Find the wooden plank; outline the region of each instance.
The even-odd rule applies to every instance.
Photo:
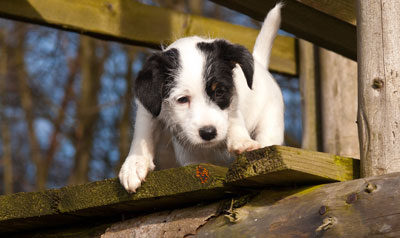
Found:
[[[335,1],[329,0],[286,0],[284,9],[282,7],[282,28],[287,31],[294,34],[299,37],[323,47],[343,55],[353,60],[357,60],[357,48],[355,18],[355,12],[353,4],[353,0],[339,0]],[[264,19],[268,11],[276,4],[277,0],[248,0],[244,1],[240,0],[211,0],[217,3],[250,16],[260,21]]]
[[[84,227],[80,224],[73,227],[61,227],[55,230],[46,229],[23,234],[19,233],[12,237],[68,238],[77,237],[83,238],[102,237],[230,237],[267,237],[271,238],[326,237],[336,238],[341,237],[399,237],[400,223],[400,201],[398,197],[400,185],[400,172],[382,176],[309,187],[264,189],[256,196],[237,197],[209,205],[204,205],[181,208],[141,215],[112,223],[95,224],[90,227]]]
[[[345,22],[349,23],[353,25],[356,25],[356,5],[355,0],[334,0],[336,1],[328,0],[296,0],[296,1],[304,4],[317,10],[341,20]]]
[[[168,208],[212,200],[220,199],[226,196],[226,192],[232,193],[232,189],[224,184],[227,168],[206,164],[202,164],[166,170],[151,172],[142,186],[135,194],[127,193],[116,178],[81,185],[49,190],[40,192],[22,193],[0,196],[0,233],[21,231],[46,227],[57,226],[75,223],[85,223],[94,219],[111,218],[129,212],[139,212],[155,210],[168,207]]]
[[[315,186],[308,189],[300,189],[296,192],[292,190],[266,190],[242,207],[224,211],[226,212],[211,220],[197,230],[197,233],[192,237],[266,237],[270,238],[327,237],[333,238],[342,237],[362,238],[371,237],[400,237],[400,200],[397,196],[400,192],[400,173],[394,173],[383,176],[372,177],[339,183],[334,183],[322,186]]]
[[[359,57],[358,72],[358,101],[359,105],[358,110],[358,126],[361,154],[362,176],[370,176],[400,171],[400,142],[399,138],[400,132],[399,120],[400,116],[400,99],[399,95],[400,83],[400,15],[398,14],[400,10],[400,1],[380,0],[382,1],[362,0],[357,0],[358,12],[358,38],[359,42],[358,47]]]
[[[208,18],[194,15],[185,14],[166,9],[145,5],[131,0],[88,0],[84,1],[78,0],[2,0],[0,4],[0,17],[34,23],[88,35],[108,40],[113,40],[126,43],[159,48],[161,44],[168,44],[181,37],[193,35],[198,35],[206,37],[220,37],[242,45],[252,50],[258,30]],[[292,37],[278,36],[272,49],[270,70],[291,75],[297,75],[295,41]]]
[[[318,184],[339,181],[345,181],[354,179],[359,177],[359,161],[349,158],[337,156],[329,154],[305,150],[283,146],[272,146],[267,148],[245,153],[239,156],[236,162],[230,168],[227,174],[227,182],[240,186],[255,186],[257,187],[269,185],[277,185],[281,186],[285,185],[302,184]]]
[[[27,231],[37,229],[77,224],[87,227],[90,222],[107,223],[118,220],[123,216],[163,209],[172,209],[179,206],[183,206],[235,196],[249,192],[247,187],[261,187],[273,185],[285,186],[290,185],[317,184],[349,180],[359,175],[352,170],[359,170],[358,161],[333,155],[281,146],[273,146],[242,154],[234,164],[229,168],[206,164],[194,165],[166,170],[151,172],[135,195],[126,192],[117,179],[109,179],[81,185],[30,193],[22,193],[0,196],[0,233]]]

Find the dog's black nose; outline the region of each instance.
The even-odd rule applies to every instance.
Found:
[[[205,126],[199,129],[199,133],[200,137],[204,140],[209,141],[216,137],[217,133],[217,131],[215,127],[213,126]]]

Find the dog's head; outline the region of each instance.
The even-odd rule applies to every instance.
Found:
[[[135,95],[149,112],[155,117],[159,117],[171,130],[175,138],[184,144],[204,146],[210,146],[218,144],[224,141],[227,135],[229,110],[232,110],[232,100],[236,93],[233,77],[233,68],[240,66],[247,82],[248,88],[252,87],[253,74],[254,70],[253,63],[253,58],[249,51],[242,46],[230,43],[224,40],[208,40],[197,37],[188,37],[176,41],[163,51],[152,55],[146,61],[135,82]]]

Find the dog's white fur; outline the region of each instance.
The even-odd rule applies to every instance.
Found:
[[[205,82],[202,76],[205,59],[204,55],[196,47],[197,42],[213,42],[215,39],[204,39],[196,36],[179,39],[164,50],[173,48],[178,49],[181,60],[179,75],[175,75],[176,82],[169,95],[162,103],[161,111],[158,117],[154,117],[137,99],[137,115],[135,125],[135,131],[129,154],[120,171],[119,176],[120,181],[127,191],[134,192],[146,178],[147,174],[155,168],[154,159],[160,168],[180,166],[196,163],[212,163],[220,165],[227,165],[232,162],[233,157],[231,152],[239,153],[275,144],[282,144],[284,139],[284,109],[282,95],[279,87],[267,69],[272,45],[280,24],[280,14],[281,4],[277,4],[268,14],[256,41],[253,52],[254,64],[254,72],[252,90],[248,87],[243,71],[237,63],[233,71],[235,91],[229,108],[222,110],[208,99],[205,90]],[[199,128],[208,125],[214,126],[218,132],[215,138],[209,141],[204,141],[199,135]],[[190,103],[178,103],[177,99],[185,96],[190,98]],[[172,135],[169,129],[180,126],[179,135]]]

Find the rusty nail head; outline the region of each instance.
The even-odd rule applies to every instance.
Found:
[[[384,83],[382,79],[378,78],[374,78],[373,81],[372,87],[375,89],[379,89],[382,88]]]
[[[327,211],[327,207],[325,206],[321,206],[319,210],[319,214],[322,215],[324,215]]]
[[[357,200],[357,194],[355,193],[353,193],[349,195],[348,196],[346,200],[346,203],[349,204],[350,204]]]

